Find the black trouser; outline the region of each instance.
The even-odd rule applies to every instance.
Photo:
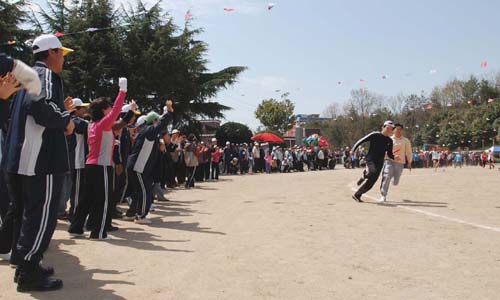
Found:
[[[52,174],[28,176],[15,174],[8,174],[7,181],[7,185],[10,193],[13,200],[12,204],[14,217],[13,242],[11,261],[14,264],[29,267],[37,266],[42,258],[48,246],[54,232],[57,222],[57,211],[61,192],[64,173]]]
[[[379,161],[375,161],[369,160],[366,163],[366,168],[364,172],[363,171],[363,176],[366,180],[367,179],[364,183],[358,190],[355,194],[358,196],[360,196],[370,190],[376,182],[383,168],[384,162],[383,160]]]
[[[72,220],[76,214],[76,210],[80,202],[84,199],[85,195],[85,169],[77,169],[72,171],[73,183],[70,198],[70,213],[69,211],[70,220]]]
[[[209,161],[206,163],[205,163],[203,171],[204,173],[204,179],[206,180],[210,179],[210,170],[211,162]]]
[[[119,175],[115,173],[115,182],[112,199],[112,203],[111,212],[115,211],[117,205],[122,202],[125,197],[128,185],[128,174],[126,169],[124,168],[121,174]]]
[[[204,181],[204,171],[206,163],[200,163],[198,167],[196,169],[195,175],[195,179],[197,182],[201,182]]]
[[[89,217],[87,227],[90,227],[91,231],[90,237],[102,239],[107,237],[106,227],[111,224],[111,210],[109,209],[110,205],[113,188],[113,167],[109,166],[91,165],[87,165],[85,169],[86,180],[85,185],[86,192],[85,197],[77,207],[74,219],[70,227],[70,231],[82,231],[87,217]]]
[[[212,166],[211,175],[211,179],[215,179],[218,180],[219,178],[220,169],[219,162],[213,162],[213,160],[211,164]]]
[[[194,167],[187,167],[187,180],[185,184],[185,185],[187,188],[194,187],[195,181],[195,175],[197,167],[196,166]]]
[[[128,216],[136,216],[142,218],[146,217],[149,212],[152,202],[153,197],[152,193],[153,185],[153,181],[152,176],[150,176],[136,172],[128,168],[129,178],[129,182],[131,186],[132,190],[132,203],[129,209],[126,214]]]

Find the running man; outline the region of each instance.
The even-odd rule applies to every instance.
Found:
[[[381,197],[379,202],[385,202],[388,192],[391,179],[393,179],[393,184],[398,185],[401,176],[406,162],[410,171],[411,171],[412,159],[412,150],[410,141],[405,137],[402,134],[404,128],[402,124],[396,123],[393,131],[394,133],[392,137],[393,145],[393,150],[394,160],[386,159],[385,162],[383,172],[383,176],[381,184]]]
[[[351,196],[357,202],[362,202],[361,197],[364,193],[368,192],[373,186],[377,180],[383,167],[385,157],[386,153],[390,159],[394,159],[393,150],[393,140],[389,137],[392,133],[394,128],[394,123],[391,121],[385,121],[380,132],[372,132],[355,143],[355,144],[351,151],[355,152],[362,143],[370,142],[369,150],[366,156],[366,169],[364,170],[363,177],[359,179],[357,183],[360,187],[356,193]]]

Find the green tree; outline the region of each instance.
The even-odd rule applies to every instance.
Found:
[[[33,31],[28,29],[22,29],[21,25],[29,21],[29,15],[25,12],[26,2],[22,0],[18,1],[0,1],[0,51],[1,51],[15,58],[20,59],[28,63],[32,63],[32,52],[29,44],[24,43],[33,36]]]
[[[272,98],[263,100],[256,109],[255,114],[256,118],[269,130],[280,132],[282,134],[288,130],[293,127],[295,120],[294,110],[295,106],[292,101],[288,99],[289,93],[286,93],[281,96],[281,101]]]
[[[224,145],[228,141],[232,143],[247,143],[251,141],[252,133],[249,128],[245,125],[240,123],[234,122],[229,122],[224,124],[216,131],[215,136],[217,138],[219,145]]]

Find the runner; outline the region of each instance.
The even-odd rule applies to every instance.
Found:
[[[366,168],[363,174],[363,177],[358,180],[357,185],[360,187],[356,193],[351,196],[357,202],[362,202],[361,197],[364,193],[368,192],[373,186],[377,180],[383,167],[385,155],[387,154],[389,158],[394,159],[393,152],[393,140],[389,137],[392,133],[394,128],[394,123],[391,121],[385,121],[380,132],[372,132],[358,141],[354,146],[352,150],[354,153],[361,143],[370,142],[370,146],[366,158]]]
[[[385,202],[388,192],[391,179],[393,179],[393,184],[398,186],[405,164],[407,164],[410,171],[411,171],[412,161],[412,150],[410,141],[405,137],[402,134],[404,128],[402,124],[396,123],[393,136],[391,137],[393,142],[393,150],[394,160],[386,159],[384,164],[383,177],[381,185],[381,197],[379,202]]]

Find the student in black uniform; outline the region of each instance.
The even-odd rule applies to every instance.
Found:
[[[355,143],[354,147],[352,148],[353,154],[362,143],[369,142],[370,144],[368,152],[366,156],[366,168],[362,177],[358,180],[357,185],[360,187],[356,193],[351,197],[357,202],[363,202],[360,197],[372,188],[379,176],[383,167],[386,153],[390,159],[394,159],[393,152],[393,142],[390,137],[394,128],[394,123],[391,121],[385,121],[380,132],[373,132],[367,135]]]
[[[127,170],[129,173],[129,182],[132,188],[132,203],[129,210],[124,218],[129,220],[135,213],[135,223],[140,224],[151,224],[150,220],[146,218],[152,202],[153,174],[154,169],[158,161],[160,153],[159,148],[160,138],[166,131],[168,125],[173,118],[173,102],[167,99],[166,104],[168,112],[161,117],[156,113],[152,112],[147,115],[145,119],[147,125],[140,129],[135,141],[127,163]]]
[[[62,280],[50,278],[55,270],[39,265],[43,255],[49,244],[56,226],[58,201],[61,191],[64,173],[69,170],[67,146],[65,136],[73,132],[74,126],[69,112],[61,110],[56,103],[63,103],[63,87],[62,80],[59,76],[63,68],[64,56],[73,50],[63,47],[55,35],[43,35],[36,38],[32,44],[36,62],[34,68],[42,83],[41,95],[33,96],[21,91],[17,94],[13,104],[11,119],[6,141],[3,168],[8,174],[8,188],[16,207],[14,225],[14,239],[17,243],[12,252],[11,263],[18,266],[14,280],[18,283],[17,289],[20,293],[35,290],[43,291],[62,288]]]

